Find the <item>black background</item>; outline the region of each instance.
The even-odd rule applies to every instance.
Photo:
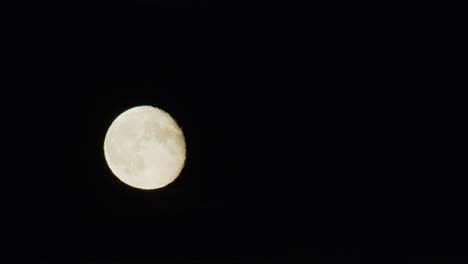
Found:
[[[7,135],[3,143],[4,167],[2,190],[5,204],[3,211],[7,257],[16,260],[149,262],[232,261],[290,261],[344,259],[358,261],[368,257],[413,259],[465,255],[468,239],[466,162],[467,158],[466,92],[462,91],[464,67],[464,21],[447,15],[408,12],[397,14],[382,7],[376,12],[319,7],[292,12],[284,9],[243,12],[226,8],[215,11],[202,2],[181,1],[169,3],[136,0],[133,4],[11,6],[8,10],[5,87],[2,92],[2,122]],[[117,115],[131,107],[144,104],[156,106],[169,112],[181,125],[186,137],[188,155],[185,168],[177,180],[166,188],[153,191],[139,191],[123,184],[112,175],[104,160],[103,141],[107,128]]]

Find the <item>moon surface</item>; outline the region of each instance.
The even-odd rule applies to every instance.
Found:
[[[184,166],[186,155],[186,145],[184,136],[181,129],[173,118],[166,112],[155,107],[145,105],[131,108],[119,115],[111,124],[105,136],[104,145],[104,152],[106,161],[110,169],[116,177],[126,184],[135,188],[149,190],[161,188],[171,183],[178,177]]]

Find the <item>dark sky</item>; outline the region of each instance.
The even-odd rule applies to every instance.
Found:
[[[137,1],[130,5],[57,5],[11,6],[8,10],[5,86],[1,94],[3,129],[7,134],[2,145],[4,156],[2,221],[6,230],[1,234],[7,243],[5,256],[14,260],[91,261],[98,263],[163,263],[203,261],[270,263],[275,260],[302,260],[325,261],[337,258],[351,261],[382,257],[412,259],[464,255],[468,246],[468,229],[466,164],[467,154],[467,93],[463,91],[465,24],[459,18],[411,13],[370,13],[329,8],[290,12],[285,10],[244,12],[225,9],[217,11],[202,2],[181,1],[165,4],[161,1]],[[188,155],[186,165],[179,178],[166,188],[153,191],[139,191],[123,184],[112,175],[104,160],[103,141],[107,128],[117,115],[131,107],[144,104],[156,106],[169,112],[181,125],[186,137]]]

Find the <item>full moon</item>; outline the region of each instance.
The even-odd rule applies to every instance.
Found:
[[[105,136],[104,143],[104,152],[106,161],[110,169],[116,177],[126,184],[135,188],[149,190],[161,188],[171,183],[178,177],[184,166],[186,155],[186,145],[184,136],[181,129],[173,118],[166,112],[155,107],[145,105],[134,107],[120,114],[111,124]]]

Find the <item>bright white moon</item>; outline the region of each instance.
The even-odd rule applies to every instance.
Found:
[[[161,188],[173,182],[179,175],[184,165],[186,157],[186,146],[183,132],[174,119],[167,112],[151,106],[137,106],[126,111],[121,114],[113,121],[106,134],[104,142],[104,152],[107,163],[113,174],[123,182],[133,187],[148,190]]]

